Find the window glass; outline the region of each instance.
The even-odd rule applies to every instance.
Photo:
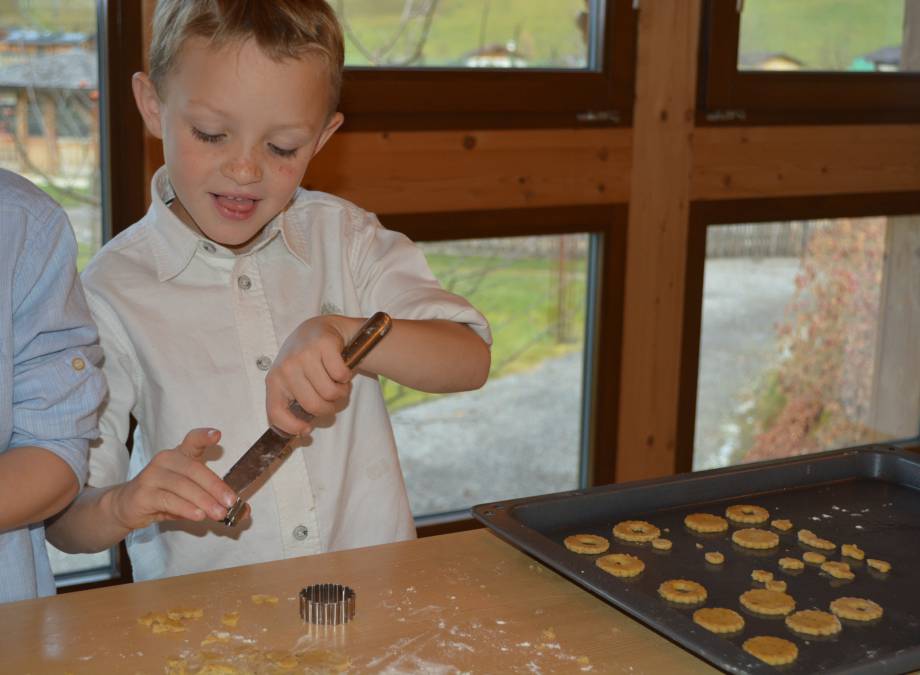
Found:
[[[920,289],[916,282],[920,270],[915,251],[920,250],[920,217],[875,217],[866,218],[709,226],[707,236],[694,453],[694,470],[803,454],[829,449],[916,437],[920,428],[920,361],[915,344],[920,331]]]
[[[0,167],[22,174],[51,195],[64,207],[72,224],[79,246],[78,265],[81,269],[102,243],[101,177],[99,143],[99,105],[96,0],[16,0],[0,4]],[[110,551],[92,555],[66,556],[49,545],[52,567],[57,575],[69,575],[104,568],[107,575],[112,559]]]
[[[350,66],[375,66],[407,68],[441,67],[460,68],[527,68],[582,69],[594,66],[589,61],[590,0],[332,0],[346,33],[346,64]]]
[[[920,7],[910,0],[746,0],[741,19],[739,45],[738,68],[742,70],[786,70],[848,72],[915,72],[920,70],[920,35]]]
[[[489,380],[481,390],[447,395],[425,395],[385,381],[384,391],[393,424],[413,512],[417,517],[459,510],[483,502],[578,488],[582,449],[582,398],[586,316],[589,234],[457,241],[421,244],[433,271],[444,287],[468,299],[488,318],[493,332],[492,365]]]

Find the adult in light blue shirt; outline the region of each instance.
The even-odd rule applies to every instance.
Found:
[[[45,545],[44,520],[59,512],[75,497],[86,480],[88,444],[97,436],[97,410],[105,393],[105,381],[98,367],[102,354],[75,267],[76,243],[66,215],[54,201],[22,177],[0,169],[0,603],[54,594],[55,586]]]

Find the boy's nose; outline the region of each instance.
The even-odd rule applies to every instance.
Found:
[[[260,166],[251,157],[238,157],[224,163],[222,167],[222,173],[228,178],[241,185],[249,184],[260,181],[262,177],[262,171]]]

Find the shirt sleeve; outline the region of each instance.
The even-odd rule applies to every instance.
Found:
[[[91,319],[76,269],[76,242],[65,213],[55,205],[42,222],[35,222],[36,216],[24,210],[19,212],[27,231],[24,254],[18,258],[13,291],[13,429],[9,447],[35,446],[49,450],[69,464],[82,487],[87,476],[87,455],[89,442],[98,436],[97,412],[105,393],[105,381],[98,367],[102,358],[96,329]]]
[[[106,487],[124,482],[128,479],[130,455],[126,443],[130,429],[130,416],[136,404],[138,387],[133,376],[136,371],[134,354],[120,321],[114,311],[102,300],[93,293],[92,287],[88,286],[89,305],[99,329],[100,341],[105,357],[102,368],[108,383],[109,396],[102,407],[99,420],[100,438],[90,447],[88,484],[94,487]]]
[[[349,248],[352,270],[365,314],[369,315],[377,311],[384,311],[398,319],[428,320],[439,319],[452,321],[469,325],[488,345],[492,343],[491,332],[486,318],[464,298],[443,289],[431,271],[422,251],[409,239],[401,233],[385,229],[374,215],[368,213],[360,224],[354,228]]]

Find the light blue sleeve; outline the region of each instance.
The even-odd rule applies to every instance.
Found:
[[[22,248],[15,257],[12,296],[12,430],[9,447],[35,446],[50,450],[69,464],[82,487],[86,479],[88,443],[98,436],[97,412],[105,393],[104,378],[99,368],[102,358],[97,332],[90,315],[76,269],[76,243],[65,213],[49,200],[27,208],[17,208],[6,201],[0,215],[5,222],[4,227],[17,227],[15,220],[20,217],[27,236],[20,240]]]

